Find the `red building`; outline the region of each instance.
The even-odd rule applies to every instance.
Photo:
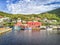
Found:
[[[42,25],[42,23],[40,22],[28,22],[27,25],[33,27],[37,27]]]
[[[17,26],[21,26],[23,24],[20,22],[18,22],[14,25]]]
[[[27,22],[27,26],[33,27],[37,27],[42,25],[42,23],[40,22]],[[17,26],[23,26],[21,25],[26,26],[24,25],[20,22],[18,22],[14,25]]]

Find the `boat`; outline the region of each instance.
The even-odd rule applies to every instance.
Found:
[[[48,26],[47,28],[46,26],[46,30],[53,30],[53,28]]]

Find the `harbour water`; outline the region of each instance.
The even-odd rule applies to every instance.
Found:
[[[18,31],[14,30],[16,31],[13,30],[11,31],[0,35],[0,45],[60,45],[60,31],[55,30],[53,31],[39,30],[41,31],[33,31],[29,30],[31,31],[27,30],[23,31],[19,30],[21,31]]]

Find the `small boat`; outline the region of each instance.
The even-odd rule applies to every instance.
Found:
[[[53,28],[48,26],[47,28],[46,26],[46,30],[53,30]]]

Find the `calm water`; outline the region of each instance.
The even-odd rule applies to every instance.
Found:
[[[47,31],[43,30],[39,31],[32,31],[34,32],[30,31],[24,30],[26,31],[12,31],[5,33],[1,35],[0,36],[0,45],[60,45],[60,34],[58,32],[60,31]]]

